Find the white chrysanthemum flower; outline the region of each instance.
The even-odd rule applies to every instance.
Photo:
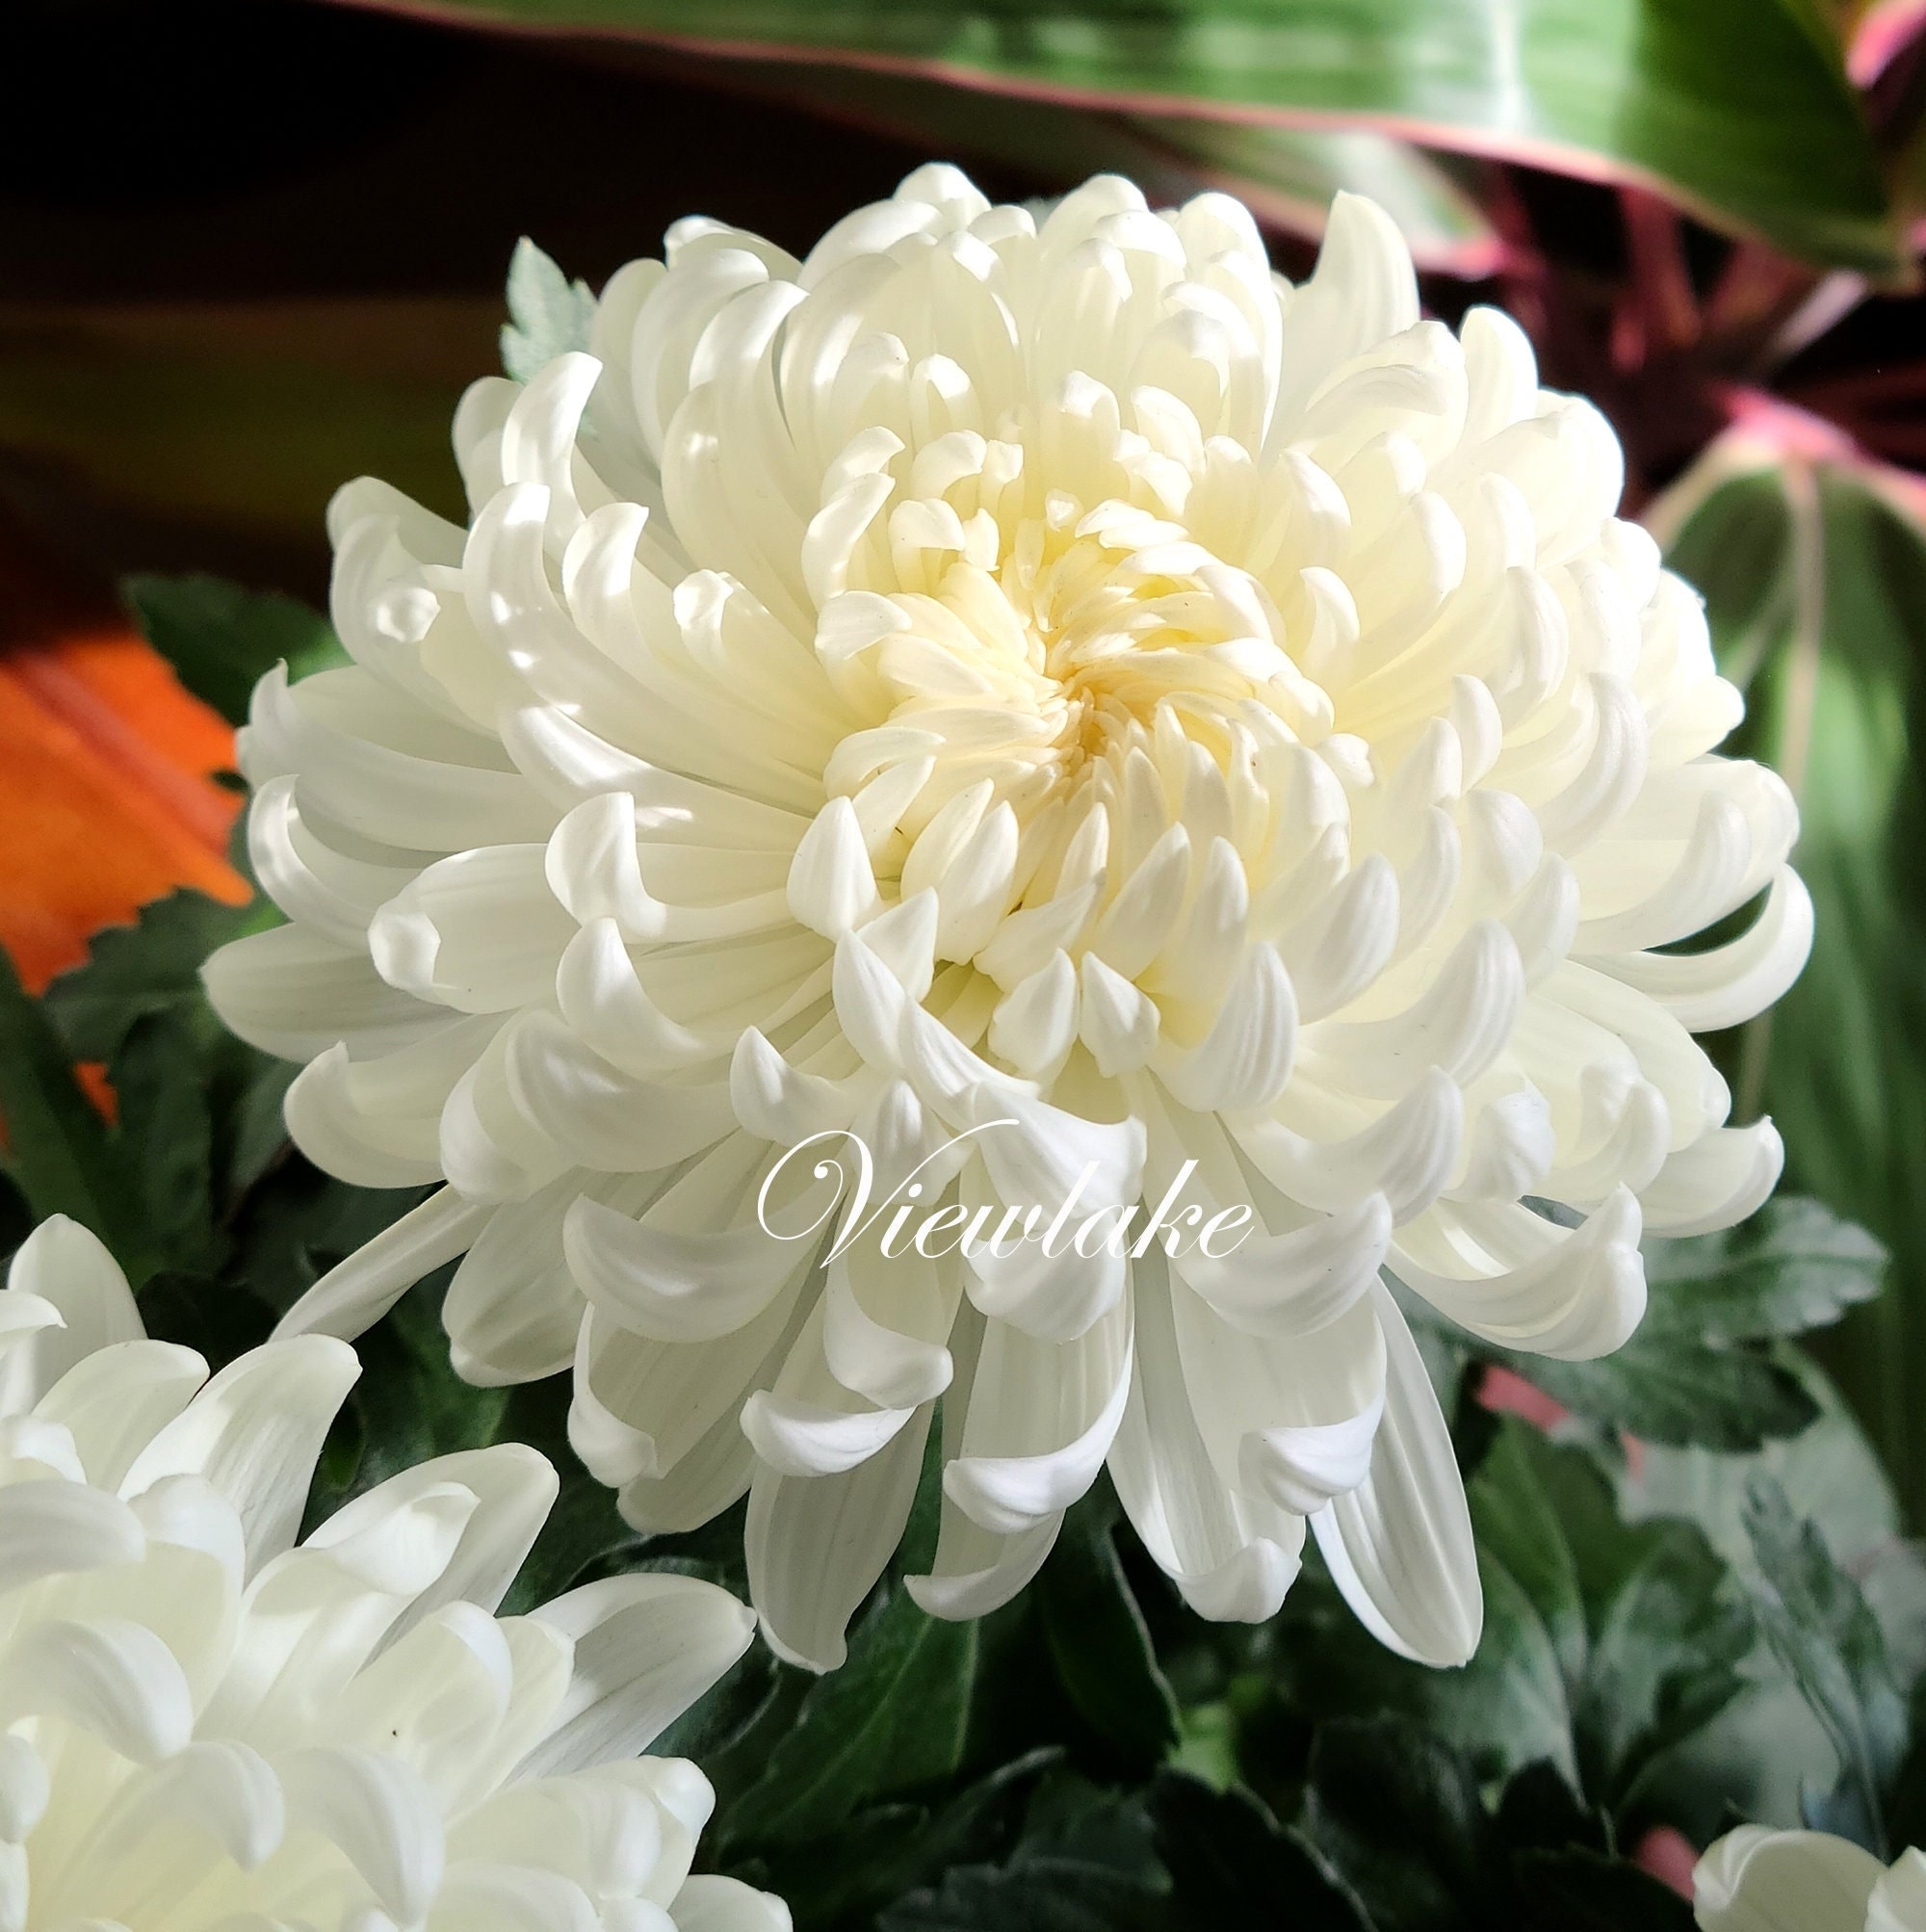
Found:
[[[899,1537],[939,1397],[946,1508],[925,1606],[970,1616],[1021,1588],[1106,1459],[1144,1543],[1206,1615],[1263,1618],[1296,1574],[1307,1518],[1352,1606],[1386,1642],[1439,1662],[1470,1654],[1481,1614],[1467,1512],[1440,1408],[1380,1266],[1479,1337],[1571,1358],[1614,1348],[1643,1309],[1639,1233],[1722,1227],[1759,1204],[1782,1160],[1771,1126],[1728,1128],[1729,1093],[1690,1032],[1731,1026],[1778,996],[1805,957],[1810,905],[1785,863],[1797,815],[1769,771],[1709,755],[1742,709],[1714,669],[1699,602],[1615,510],[1622,458],[1594,408],[1540,390],[1520,330],[1483,308],[1458,333],[1420,318],[1408,253],[1380,210],[1340,198],[1314,276],[1296,289],[1273,275],[1249,214],[1219,195],[1158,215],[1126,181],[1098,178],[1039,220],[934,167],[836,226],[801,264],[759,238],[698,219],[609,283],[586,352],[469,391],[455,434],[475,514],[464,532],[370,481],[336,499],[334,614],[354,666],[259,690],[244,747],[259,875],[293,921],[217,954],[208,985],[238,1032],[306,1066],[288,1100],[295,1138],[325,1168],[357,1183],[451,1185],[316,1290],[294,1324],[353,1333],[427,1267],[466,1250],[445,1315],[461,1372],[494,1382],[575,1370],[575,1443],[639,1527],[686,1527],[747,1493],[750,1580],[772,1642],[821,1665]],[[1175,1186],[1197,1215],[1252,1212],[1234,1251],[956,1254],[776,1241],[757,1222],[761,1187],[791,1145],[846,1129],[872,1153],[875,1203],[936,1148],[920,1203],[994,1233],[1006,1208],[1153,1209]],[[798,1160],[778,1174],[770,1224],[791,1230],[820,1209]],[[1663,950],[1764,893],[1744,936],[1689,956]]]
[[[195,1932],[210,1926],[302,1927],[313,1932],[788,1932],[782,1904],[731,1879],[688,1874],[714,1794],[693,1764],[633,1755],[722,1673],[753,1638],[753,1619],[728,1593],[688,1578],[645,1575],[592,1583],[521,1618],[491,1615],[547,1516],[557,1479],[541,1455],[513,1445],[442,1457],[360,1496],[293,1547],[323,1436],[358,1371],[352,1349],[322,1335],[269,1343],[212,1376],[194,1351],[147,1339],[124,1278],[93,1235],[59,1217],[40,1226],[16,1255],[0,1306],[0,1927]]]
[[[1743,1826],[1714,1842],[1701,1859],[1693,1874],[1695,1918],[1703,1932],[1926,1932],[1926,1854],[1909,1847],[1888,1867],[1857,1843],[1825,1833]]]

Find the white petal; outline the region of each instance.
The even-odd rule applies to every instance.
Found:
[[[1394,1302],[1381,1287],[1371,1297],[1386,1338],[1386,1403],[1366,1478],[1311,1519],[1328,1568],[1352,1609],[1378,1639],[1401,1654],[1437,1666],[1464,1663],[1476,1647],[1482,1621],[1482,1599],[1469,1513],[1451,1442],[1426,1371]]]
[[[768,1642],[785,1659],[818,1671],[836,1669],[844,1660],[846,1622],[873,1587],[901,1536],[915,1495],[930,1411],[925,1405],[880,1449],[841,1473],[803,1477],[760,1468],[752,1481],[745,1539],[751,1590]]]
[[[498,1606],[534,1544],[558,1493],[558,1476],[545,1456],[520,1443],[507,1443],[443,1456],[412,1467],[352,1500],[314,1531],[306,1548],[333,1549],[443,1485],[463,1489],[476,1500],[458,1540],[432,1582],[421,1585],[410,1607],[389,1632],[390,1642],[443,1604],[464,1601],[491,1611]]]
[[[66,1216],[56,1214],[40,1223],[14,1253],[7,1278],[8,1294],[35,1298],[56,1311],[62,1323],[57,1329],[35,1319],[41,1331],[25,1345],[10,1349],[4,1367],[5,1413],[18,1413],[31,1405],[75,1363],[110,1344],[144,1338],[144,1331],[124,1275],[96,1235]]]
[[[453,1188],[443,1188],[323,1275],[280,1318],[273,1332],[277,1341],[314,1333],[351,1341],[377,1322],[413,1284],[469,1247],[495,1213],[491,1205],[466,1202]]]
[[[162,1343],[143,1341],[111,1344],[71,1367],[35,1407],[37,1419],[66,1428],[84,1464],[90,1483],[100,1489],[117,1492],[135,1457],[162,1427],[178,1416],[207,1378],[206,1364],[193,1350]]]
[[[359,1372],[358,1361],[347,1344],[320,1335],[270,1343],[239,1358],[210,1380],[183,1414],[164,1428],[137,1457],[121,1487],[132,1497],[169,1475],[198,1475],[233,1505],[245,1528],[250,1570],[290,1546],[299,1526],[312,1474],[328,1427]]]
[[[793,1921],[788,1907],[772,1894],[756,1891],[737,1880],[721,1876],[698,1875],[689,1879],[675,1898],[673,1911],[676,1932],[791,1932]]]
[[[521,1777],[547,1776],[595,1765],[640,1750],[724,1674],[754,1638],[755,1617],[728,1593],[698,1580],[669,1575],[634,1574],[590,1583],[553,1601],[534,1615],[575,1641],[575,1668],[568,1691],[552,1731],[522,1763]]]
[[[51,1619],[34,1624],[14,1638],[0,1662],[0,1721],[10,1725],[28,1714],[56,1714],[97,1736],[113,1750],[139,1763],[151,1763],[174,1755],[188,1744],[194,1722],[193,1697],[176,1659],[162,1639],[143,1625],[113,1619],[86,1622]]]
[[[434,1794],[400,1758],[360,1750],[315,1746],[278,1756],[273,1762],[284,1792],[289,1827],[313,1830],[338,1847],[391,1917],[400,1924],[412,1924],[422,1917],[439,1890],[443,1867],[443,1825]]]
[[[1850,1841],[1818,1832],[1776,1831],[1760,1826],[1741,1826],[1710,1846],[1694,1870],[1694,1907],[1698,1923],[1709,1932],[1780,1932],[1780,1928],[1797,1926],[1801,1932],[1865,1932],[1867,1904],[1884,1874],[1878,1859]]]

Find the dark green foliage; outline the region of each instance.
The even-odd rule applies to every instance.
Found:
[[[1060,1684],[1080,1715],[1130,1764],[1146,1771],[1161,1762],[1178,1741],[1178,1712],[1175,1698],[1157,1662],[1145,1623],[1121,1567],[1112,1534],[1121,1515],[1107,1483],[1102,1483],[1068,1514],[1056,1547],[1036,1583],[1036,1610]]]
[[[277,663],[286,662],[291,679],[347,661],[327,620],[301,603],[279,594],[250,592],[213,577],[194,575],[175,578],[145,576],[130,578],[122,587],[127,605],[143,635],[172,666],[185,687],[233,723],[246,722],[250,692],[259,677]]]
[[[1167,1772],[1153,1784],[1149,1800],[1157,1852],[1170,1878],[1170,1917],[1173,1932],[1213,1932],[1213,1928],[1236,1925],[1247,1932],[1366,1932],[1370,1923],[1360,1901],[1299,1832],[1284,1828],[1246,1791],[1217,1792],[1194,1778]]]
[[[1547,1932],[1690,1932],[1696,1922],[1689,1903],[1653,1876],[1633,1865],[1578,1847],[1556,1851],[1537,1850],[1521,1853],[1514,1866],[1514,1880],[1523,1925]]]
[[[0,1120],[6,1121],[6,1174],[35,1221],[60,1213],[89,1227],[104,1240],[132,1279],[145,1278],[157,1260],[137,1189],[140,1183],[117,1154],[115,1137],[79,1084],[69,1056],[45,1007],[26,995],[9,958],[0,952]]]

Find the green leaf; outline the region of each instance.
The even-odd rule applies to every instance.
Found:
[[[1587,1453],[1552,1444],[1517,1419],[1505,1418],[1468,1489],[1485,1600],[1485,1625],[1478,1651],[1460,1672],[1428,1671],[1383,1653],[1308,1576],[1286,1602],[1285,1622],[1296,1640],[1282,1645],[1279,1677],[1287,1698],[1312,1718],[1376,1708],[1406,1712],[1471,1756],[1484,1774],[1506,1774],[1547,1759],[1591,1805],[1619,1813],[1634,1804],[1646,1774],[1673,1748],[1711,1721],[1742,1689],[1738,1667],[1752,1647],[1753,1628],[1745,1595],[1697,1526],[1668,1519],[1627,1524],[1619,1517],[1610,1487]]]
[[[1101,1867],[1060,1858],[1036,1858],[1001,1869],[966,1867],[950,1870],[935,1893],[911,1896],[887,1909],[876,1921],[880,1932],[1156,1932],[1160,1923],[1159,1901],[1135,1880]]]
[[[1080,1715],[1128,1762],[1145,1770],[1161,1762],[1178,1743],[1178,1705],[1158,1664],[1143,1619],[1119,1560],[1112,1534],[1119,1511],[1107,1485],[1101,1484],[1069,1511],[1055,1547],[1033,1587],[1039,1618],[1064,1692]]]
[[[1218,1792],[1194,1778],[1165,1771],[1153,1785],[1149,1799],[1158,1856],[1170,1875],[1172,1932],[1218,1932],[1234,1926],[1240,1932],[1373,1932],[1361,1902],[1297,1832],[1284,1830],[1255,1798],[1243,1791]]]
[[[876,1908],[941,1882],[949,1867],[975,1863],[1010,1835],[1023,1794],[1059,1754],[1043,1748],[999,1768],[938,1807],[899,1803],[867,1809],[837,1828],[836,1833],[787,1852],[764,1866],[765,1883],[789,1904],[800,1928],[872,1923]]]
[[[1765,1350],[1741,1345],[1715,1345],[1655,1324],[1649,1333],[1644,1326],[1615,1353],[1580,1363],[1482,1348],[1479,1352],[1507,1366],[1571,1410],[1605,1427],[1655,1442],[1697,1445],[1724,1450],[1754,1450],[1766,1441],[1797,1435],[1811,1423],[1818,1412],[1796,1376]]]
[[[1442,1350],[1448,1361],[1493,1361],[1516,1373],[1586,1421],[1649,1441],[1739,1451],[1801,1433],[1818,1413],[1799,1378],[1767,1347],[1748,1340],[1708,1339],[1662,1286],[1652,1296],[1646,1318],[1629,1341],[1606,1356],[1581,1362],[1513,1351],[1471,1339],[1417,1296],[1402,1291],[1398,1296],[1420,1345]]]
[[[190,890],[143,905],[132,926],[111,927],[93,936],[88,961],[53,981],[45,1005],[76,1058],[103,1060],[119,1103],[118,1126],[110,1142],[122,1188],[131,1192],[155,1265],[184,1270],[216,1269],[225,1261],[227,1214],[285,1144],[279,1103],[296,1069],[258,1053],[224,1031],[205,999],[199,976],[200,963],[219,945],[267,922],[273,908],[225,905]]]
[[[256,593],[205,574],[180,577],[134,576],[121,587],[130,611],[146,640],[171,664],[185,687],[235,725],[246,723],[252,690],[259,677],[280,661],[287,663],[291,679],[348,661],[326,618],[295,599],[275,593]]]
[[[501,330],[501,352],[504,368],[510,377],[527,382],[554,358],[569,351],[586,351],[595,309],[595,294],[583,280],[570,281],[556,263],[526,235],[519,240],[511,257],[507,285],[507,302],[511,320]]]
[[[1783,1195],[1736,1229],[1684,1240],[1649,1241],[1644,1248],[1651,1301],[1647,1319],[1667,1334],[1687,1334],[1716,1343],[1803,1333],[1836,1320],[1848,1308],[1870,1299],[1880,1292],[1887,1259],[1887,1250],[1873,1236],[1813,1200]]]
[[[1359,1897],[1376,1932],[1468,1932],[1507,1922],[1501,1874],[1495,1869],[1491,1828],[1471,1765],[1445,1743],[1404,1720],[1380,1718],[1340,1721],[1321,1727],[1314,1744],[1308,1777],[1306,1822],[1311,1838]]]
[[[1793,858],[1813,898],[1817,928],[1809,967],[1777,1007],[1748,1028],[1732,1055],[1738,1113],[1769,1111],[1786,1141],[1788,1188],[1816,1197],[1867,1229],[1892,1252],[1892,1289],[1815,1346],[1869,1425],[1913,1522],[1926,1513],[1926,1468],[1916,1428],[1916,1395],[1926,1373],[1926,784],[1915,747],[1926,746],[1926,539],[1882,494],[1876,478],[1795,457],[1778,466],[1716,449],[1680,487],[1667,561],[1702,589],[1722,669],[1745,692],[1749,715],[1730,748],[1780,768],[1800,799],[1802,833]]]
[[[75,1080],[72,1061],[44,1005],[26,993],[4,949],[0,949],[0,1119],[6,1135],[4,1168],[38,1220],[61,1213],[91,1229],[107,1245],[133,1283],[153,1271],[154,1247],[117,1160],[109,1128]]]
[[[1184,0],[1151,11],[1131,0],[1094,0],[1040,11],[1028,0],[805,4],[805,0],[449,0],[446,14],[560,32],[621,32],[762,55],[788,53],[952,76],[974,85],[1123,112],[1271,117],[1295,125],[1376,128],[1433,145],[1499,154],[1586,175],[1656,182],[1715,224],[1757,232],[1795,255],[1878,271],[1895,268],[1898,252],[1879,161],[1838,52],[1783,0],[1524,0],[1499,11],[1470,0],[1414,0],[1390,10],[1379,0]]]
[[[141,907],[134,925],[106,927],[91,939],[89,960],[55,979],[45,994],[47,1008],[79,1059],[111,1060],[128,1031],[140,1018],[201,1003],[200,965],[215,949],[263,922],[255,910],[225,905],[195,891],[181,890]]]
[[[1692,1923],[1689,1906],[1646,1874],[1608,1854],[1601,1822],[1579,1809],[1549,1765],[1530,1765],[1506,1784],[1492,1810],[1470,1762],[1441,1739],[1395,1718],[1328,1724],[1317,1732],[1309,1768],[1306,1819],[1314,1840],[1361,1897],[1375,1932],[1480,1932],[1497,1926],[1529,1928],[1529,1932],[1659,1932]]]
[[[139,1292],[140,1313],[148,1337],[192,1348],[216,1371],[270,1339],[274,1312],[243,1285],[190,1271],[163,1269],[150,1276]]]
[[[1831,1796],[1808,1807],[1815,1826],[1856,1839],[1884,1859],[1889,1856],[1885,1818],[1885,1790],[1900,1767],[1909,1738],[1906,1706],[1892,1678],[1881,1631],[1855,1581],[1835,1563],[1815,1527],[1796,1521],[1782,1491],[1769,1477],[1757,1476],[1750,1490],[1747,1524],[1761,1575],[1758,1614],[1766,1636],[1826,1730],[1839,1760],[1839,1783]]]
[[[859,1622],[845,1665],[812,1684],[790,1730],[770,1749],[765,1773],[733,1809],[720,1848],[731,1857],[805,1843],[817,1835],[835,1831],[863,1805],[933,1786],[957,1771],[962,1760],[977,1641],[976,1626],[929,1618],[898,1584]]]
[[[1546,1932],[1691,1932],[1696,1922],[1690,1903],[1653,1876],[1626,1862],[1582,1847],[1559,1851],[1532,1850],[1521,1854],[1514,1868],[1528,1925]]]
[[[363,1368],[332,1428],[309,1497],[308,1527],[325,1519],[351,1500],[405,1470],[434,1457],[497,1442],[509,1392],[503,1388],[478,1389],[461,1381],[452,1368],[438,1312],[446,1272],[421,1283],[399,1301],[387,1317],[358,1339],[356,1348]]]
[[[1166,1882],[1153,1848],[1151,1821],[1137,1793],[1109,1791],[1074,1774],[1057,1772],[1044,1779],[1028,1808],[1017,1848],[1004,1867],[968,1866],[951,1868],[934,1890],[901,1899],[875,1921],[885,1932],[1163,1932]]]
[[[292,1150],[271,1167],[238,1203],[230,1229],[234,1247],[225,1271],[248,1283],[277,1313],[284,1313],[325,1271],[428,1198],[428,1188],[371,1189],[352,1187],[326,1177]]]
[[[1858,1580],[1881,1627],[1902,1686],[1926,1659],[1926,1560],[1899,1532],[1899,1513],[1890,1483],[1863,1432],[1830,1380],[1789,1342],[1778,1348],[1820,1407],[1820,1420],[1801,1435],[1742,1456],[1648,1444],[1619,1477],[1621,1502],[1627,1514],[1683,1516],[1698,1524],[1741,1580],[1757,1580],[1757,1566],[1746,1524],[1748,1487],[1755,1475],[1767,1475],[1784,1490],[1794,1513],[1818,1527],[1835,1563]],[[1759,1822],[1789,1826],[1799,1821],[1804,1788],[1834,1782],[1836,1759],[1825,1734],[1761,1634],[1742,1670],[1749,1687],[1731,1708],[1659,1769],[1650,1802],[1700,1842],[1717,1834],[1728,1807]]]
[[[219,1258],[216,1219],[215,1127],[207,1067],[209,1042],[195,1026],[192,1014],[165,1008],[139,1018],[120,1041],[110,1062],[110,1075],[120,1108],[114,1144],[139,1188],[146,1237],[154,1251],[174,1268],[213,1268]]]
[[[505,1615],[527,1610],[598,1576],[636,1566],[640,1540],[619,1515],[613,1491],[589,1477],[567,1440],[566,1423],[571,1392],[569,1375],[562,1374],[510,1388],[493,1420],[494,1440],[521,1442],[545,1453],[562,1480],[559,1497],[504,1606]],[[725,1518],[732,1555],[740,1551],[740,1526],[732,1512]],[[448,1343],[437,1322],[437,1340],[445,1360]],[[735,1586],[736,1577],[714,1579]]]

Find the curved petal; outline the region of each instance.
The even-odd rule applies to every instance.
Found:
[[[576,1659],[569,1688],[548,1735],[521,1762],[519,1777],[551,1776],[594,1765],[639,1751],[726,1672],[754,1639],[755,1616],[727,1592],[698,1580],[671,1575],[632,1574],[587,1584],[542,1606],[534,1616],[573,1640]]]
[[[1451,1442],[1428,1375],[1396,1304],[1380,1285],[1371,1297],[1387,1345],[1385,1409],[1365,1480],[1328,1504],[1310,1520],[1332,1577],[1355,1613],[1378,1639],[1400,1654],[1435,1665],[1463,1664],[1476,1648],[1482,1622],[1482,1596],[1470,1517]]]

